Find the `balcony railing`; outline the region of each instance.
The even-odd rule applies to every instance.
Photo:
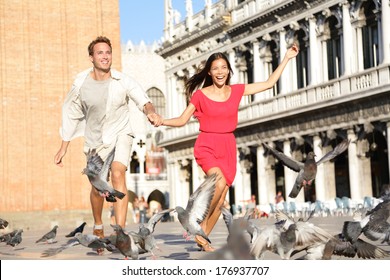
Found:
[[[386,91],[390,91],[390,65],[383,65],[378,67],[365,70],[354,75],[339,78],[319,85],[311,86],[292,92],[278,95],[240,107],[238,115],[239,127],[274,119],[280,118],[300,112],[309,106],[319,109],[356,99],[362,98],[368,95],[372,95],[379,94]],[[192,120],[186,125],[179,128],[167,128],[164,130],[163,137],[159,144],[163,146],[183,142],[183,140],[194,139],[198,133],[199,125],[196,120]]]

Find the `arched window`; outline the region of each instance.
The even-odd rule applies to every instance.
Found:
[[[165,97],[162,92],[158,89],[154,87],[151,87],[147,92],[147,93],[153,104],[155,108],[157,113],[162,116],[165,116],[165,106],[166,102],[165,101]]]

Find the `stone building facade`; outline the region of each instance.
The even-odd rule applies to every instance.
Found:
[[[172,16],[174,12],[170,0],[166,0],[164,41],[157,53],[166,59],[167,99],[167,116],[172,117],[179,116],[187,105],[184,93],[184,83],[213,52],[225,52],[233,68],[232,83],[248,83],[265,80],[276,67],[288,48],[295,42],[300,48],[299,56],[290,62],[276,86],[272,89],[254,96],[243,98],[239,110],[239,123],[236,131],[238,170],[229,197],[231,203],[238,204],[256,194],[259,205],[267,205],[274,202],[276,191],[281,190],[287,199],[302,203],[306,201],[334,201],[335,197],[348,197],[355,201],[362,201],[364,197],[379,196],[381,185],[389,183],[390,105],[389,93],[390,87],[390,12],[389,1],[343,1],[339,0],[287,1],[236,0],[206,1],[205,9],[194,15],[191,8],[182,22],[176,24]],[[193,147],[198,134],[199,127],[196,120],[191,120],[186,126],[179,128],[163,128],[160,145],[168,151],[168,184],[183,186],[172,190],[172,205],[184,205],[189,195],[205,177],[193,158]],[[320,165],[314,186],[305,190],[294,200],[287,197],[298,174],[277,162],[260,144],[265,142],[300,161],[304,161],[307,153],[313,150],[319,159],[344,139],[351,140],[348,150],[333,161]]]

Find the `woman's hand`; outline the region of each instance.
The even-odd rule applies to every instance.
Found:
[[[293,58],[297,56],[299,52],[299,50],[298,46],[294,43],[291,48],[287,51],[285,56],[289,59]]]

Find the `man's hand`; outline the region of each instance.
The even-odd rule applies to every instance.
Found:
[[[151,113],[147,114],[147,117],[150,123],[156,127],[161,126],[163,122],[163,118],[159,115],[158,114],[153,112],[154,113]]]

